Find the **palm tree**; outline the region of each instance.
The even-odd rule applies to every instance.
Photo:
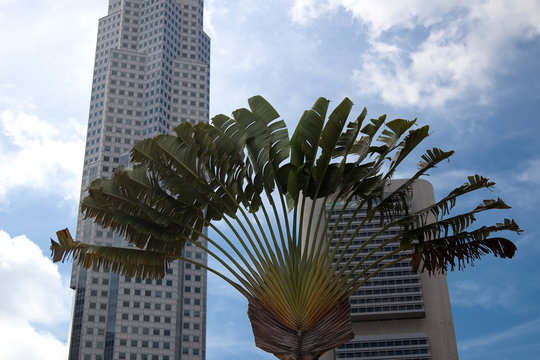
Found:
[[[371,276],[399,261],[410,259],[414,270],[436,273],[464,266],[489,253],[502,258],[511,258],[517,248],[509,239],[489,235],[506,230],[521,232],[515,221],[506,219],[502,223],[467,230],[475,221],[475,214],[486,210],[510,208],[501,200],[487,200],[468,212],[455,214],[454,206],[459,197],[483,188],[491,188],[494,183],[479,175],[470,176],[467,182],[425,209],[412,212],[408,206],[413,183],[454,153],[436,148],[426,151],[414,176],[390,190],[387,185],[398,167],[428,134],[429,126],[413,127],[416,121],[397,119],[387,122],[384,116],[366,121],[366,108],[354,121],[346,122],[353,105],[347,97],[326,117],[329,101],[320,97],[310,110],[305,111],[290,139],[285,124],[273,107],[259,95],[249,99],[249,110],[244,108],[234,111],[231,118],[224,115],[214,117],[211,124],[184,123],[175,128],[174,133],[140,141],[131,152],[132,168],[118,167],[111,179],[93,181],[81,206],[84,216],[124,236],[135,248],[98,247],[73,240],[67,229],[57,232],[59,243],[51,240],[52,257],[56,263],[72,255],[76,263],[87,268],[105,267],[124,275],[151,278],[163,277],[170,263],[177,259],[198,265],[222,278],[247,298],[256,345],[282,359],[314,359],[352,338],[349,298]],[[386,229],[396,226],[402,229],[399,235],[376,246],[367,254],[367,258],[390,242],[399,241],[399,248],[364,266],[350,262]],[[187,241],[202,249],[226,270],[220,271],[183,256],[183,249]],[[380,220],[380,229],[359,248],[351,245],[359,229],[376,217]],[[340,217],[353,206],[352,219],[361,210],[367,212],[361,223],[349,221],[339,232],[329,214],[338,212]],[[338,234],[337,242],[326,241],[328,234]],[[231,232],[222,232],[224,223]],[[353,255],[343,259],[347,250]]]

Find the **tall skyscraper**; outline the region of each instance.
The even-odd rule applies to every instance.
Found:
[[[114,168],[121,164],[127,165],[131,148],[138,140],[171,131],[179,123],[208,121],[210,40],[203,30],[203,0],[109,0],[108,14],[99,21],[82,183],[81,196],[85,196],[85,189],[92,180],[99,177],[110,177]],[[97,271],[73,267],[71,285],[75,292],[69,348],[69,360],[152,360],[205,359],[205,345],[206,273],[202,268],[176,261],[162,280],[151,281],[119,276],[104,269]],[[93,244],[127,246],[124,239],[79,216],[76,239]],[[206,254],[194,247],[186,246],[185,256],[206,263]]]
[[[409,259],[391,265],[367,281],[351,298],[351,316],[355,338],[337,349],[331,354],[326,354],[323,359],[378,360],[457,360],[458,356],[446,277],[442,275],[430,276],[426,273],[417,273],[413,271]],[[434,203],[434,196],[431,184],[423,180],[417,180],[414,184],[409,206],[412,212],[422,209]],[[370,237],[381,229],[377,215],[371,222],[364,224],[347,253],[352,253]],[[362,250],[351,266],[355,265],[365,255],[381,244],[399,233],[400,227],[392,227],[385,230],[373,241]],[[344,206],[334,208],[331,219],[342,230],[350,219],[356,208],[352,203],[344,212],[343,216],[338,218]],[[362,266],[367,266],[389,252],[399,249],[399,243],[396,239],[371,255]],[[361,210],[353,220],[353,224],[363,221],[366,214],[365,210]],[[394,189],[403,183],[403,179],[390,182],[388,190]],[[399,254],[380,262],[380,267],[400,257]],[[336,243],[342,232],[337,232],[332,239],[326,239]],[[345,262],[350,258],[346,255],[341,262]]]

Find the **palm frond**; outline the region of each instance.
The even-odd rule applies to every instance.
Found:
[[[440,200],[422,209],[411,211],[409,206],[415,195],[415,182],[453,154],[435,147],[426,151],[414,176],[397,183],[391,181],[398,168],[429,134],[429,126],[415,128],[416,120],[394,119],[387,122],[386,115],[366,121],[367,111],[365,107],[354,121],[346,123],[354,105],[347,97],[327,116],[329,101],[320,97],[302,116],[290,139],[286,125],[274,108],[261,96],[248,99],[249,108],[235,110],[231,116],[217,115],[210,124],[182,123],[174,129],[174,133],[140,141],[131,152],[131,168],[117,167],[111,179],[97,179],[88,186],[88,196],[80,203],[84,217],[121,235],[137,248],[115,248],[92,245],[73,240],[67,229],[57,232],[58,242],[51,240],[52,257],[55,262],[73,258],[76,263],[87,268],[107,268],[128,276],[160,278],[173,260],[193,261],[182,256],[187,240],[215,259],[229,272],[225,275],[203,264],[199,266],[220,276],[249,300],[249,313],[257,345],[281,358],[292,356],[316,359],[324,352],[351,338],[348,297],[370,278],[395,263],[410,258],[413,268],[432,273],[463,267],[488,254],[510,259],[517,249],[511,240],[491,234],[505,231],[522,232],[514,220],[470,230],[480,212],[510,208],[501,199],[485,201],[469,212],[451,215],[459,198],[479,190],[493,188],[493,181],[476,174]],[[376,220],[379,227],[370,237],[360,236],[362,227]],[[401,234],[376,242],[388,229],[401,228]],[[231,231],[231,237],[215,225],[221,220]],[[204,230],[206,226],[218,235],[211,239]],[[378,256],[391,242],[393,247],[382,256]]]
[[[505,219],[503,223],[499,223],[492,226],[485,226],[470,232],[464,231],[458,234],[431,240],[418,242],[415,246],[415,253],[412,260],[413,269],[422,271],[426,270],[430,273],[442,272],[446,272],[449,267],[451,271],[456,267],[460,270],[464,269],[467,264],[473,264],[478,259],[485,255],[490,253],[497,257],[506,258],[512,258],[517,248],[510,240],[500,237],[488,237],[493,233],[507,230],[515,232],[519,234],[522,231],[514,220]]]
[[[136,249],[91,245],[73,240],[68,230],[64,229],[57,232],[58,243],[51,239],[51,248],[53,261],[57,262],[66,260],[71,256],[80,265],[86,268],[92,268],[96,270],[103,269],[109,269],[124,276],[157,279],[162,278],[165,274],[167,269],[175,258],[171,255]]]

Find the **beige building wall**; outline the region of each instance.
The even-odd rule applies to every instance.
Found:
[[[355,339],[349,344],[350,352],[359,351],[372,351],[373,356],[363,357],[361,359],[414,359],[457,360],[458,356],[447,283],[445,275],[431,276],[422,272],[419,276],[423,303],[423,310],[410,312],[410,319],[404,313],[384,313],[356,314],[352,316]],[[433,203],[434,199],[433,186],[425,180],[417,180],[413,187],[413,195],[410,203],[411,211],[419,210]],[[339,353],[347,350],[333,350],[325,355],[320,359],[327,360],[339,359]],[[389,183],[389,191],[402,184],[405,180],[394,180]],[[416,351],[417,353],[397,355],[401,346],[411,352]],[[367,348],[361,348],[362,344],[372,344]],[[386,346],[374,346],[377,342]],[[360,359],[360,357],[346,357],[350,359]],[[427,354],[420,352],[429,349]]]

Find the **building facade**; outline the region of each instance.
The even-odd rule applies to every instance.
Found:
[[[128,164],[129,152],[135,143],[144,138],[170,132],[181,122],[207,122],[209,117],[210,38],[203,32],[203,0],[109,0],[107,15],[99,20],[81,192],[81,197],[85,197],[85,189],[93,179],[110,177],[115,167]],[[70,287],[75,290],[74,303],[69,345],[69,360],[109,360],[116,359],[143,360],[205,359],[206,272],[199,267],[176,261],[163,279],[153,281],[123,277],[103,269],[99,271],[82,269],[74,264]],[[102,245],[128,246],[122,238],[79,216],[76,235],[77,239],[88,243]],[[186,246],[185,255],[206,264],[206,254],[192,246]]]
[[[322,359],[381,360],[457,360],[458,356],[446,277],[442,275],[430,276],[426,273],[417,273],[413,271],[409,259],[391,265],[367,281],[351,298],[351,316],[355,339],[326,355]],[[434,203],[434,196],[431,184],[423,180],[417,180],[413,186],[413,197],[409,200],[410,211],[414,212]],[[364,243],[366,239],[381,230],[379,220],[376,216],[370,223],[364,224],[348,252],[351,253]],[[352,264],[356,264],[363,256],[385,241],[397,235],[401,229],[397,227],[387,229],[361,251],[358,257]],[[335,207],[330,219],[338,226],[345,225],[350,220],[355,208],[351,205],[340,219],[339,215],[343,208]],[[399,241],[394,241],[372,254],[365,263],[365,267],[387,253],[399,249]],[[361,210],[352,221],[359,223],[365,218],[365,211]],[[389,190],[400,185],[404,181],[394,180],[389,184]],[[380,267],[401,255],[395,255],[381,262]],[[334,234],[334,238],[326,240],[336,242],[342,232]],[[342,263],[346,262],[350,257],[344,256]]]

